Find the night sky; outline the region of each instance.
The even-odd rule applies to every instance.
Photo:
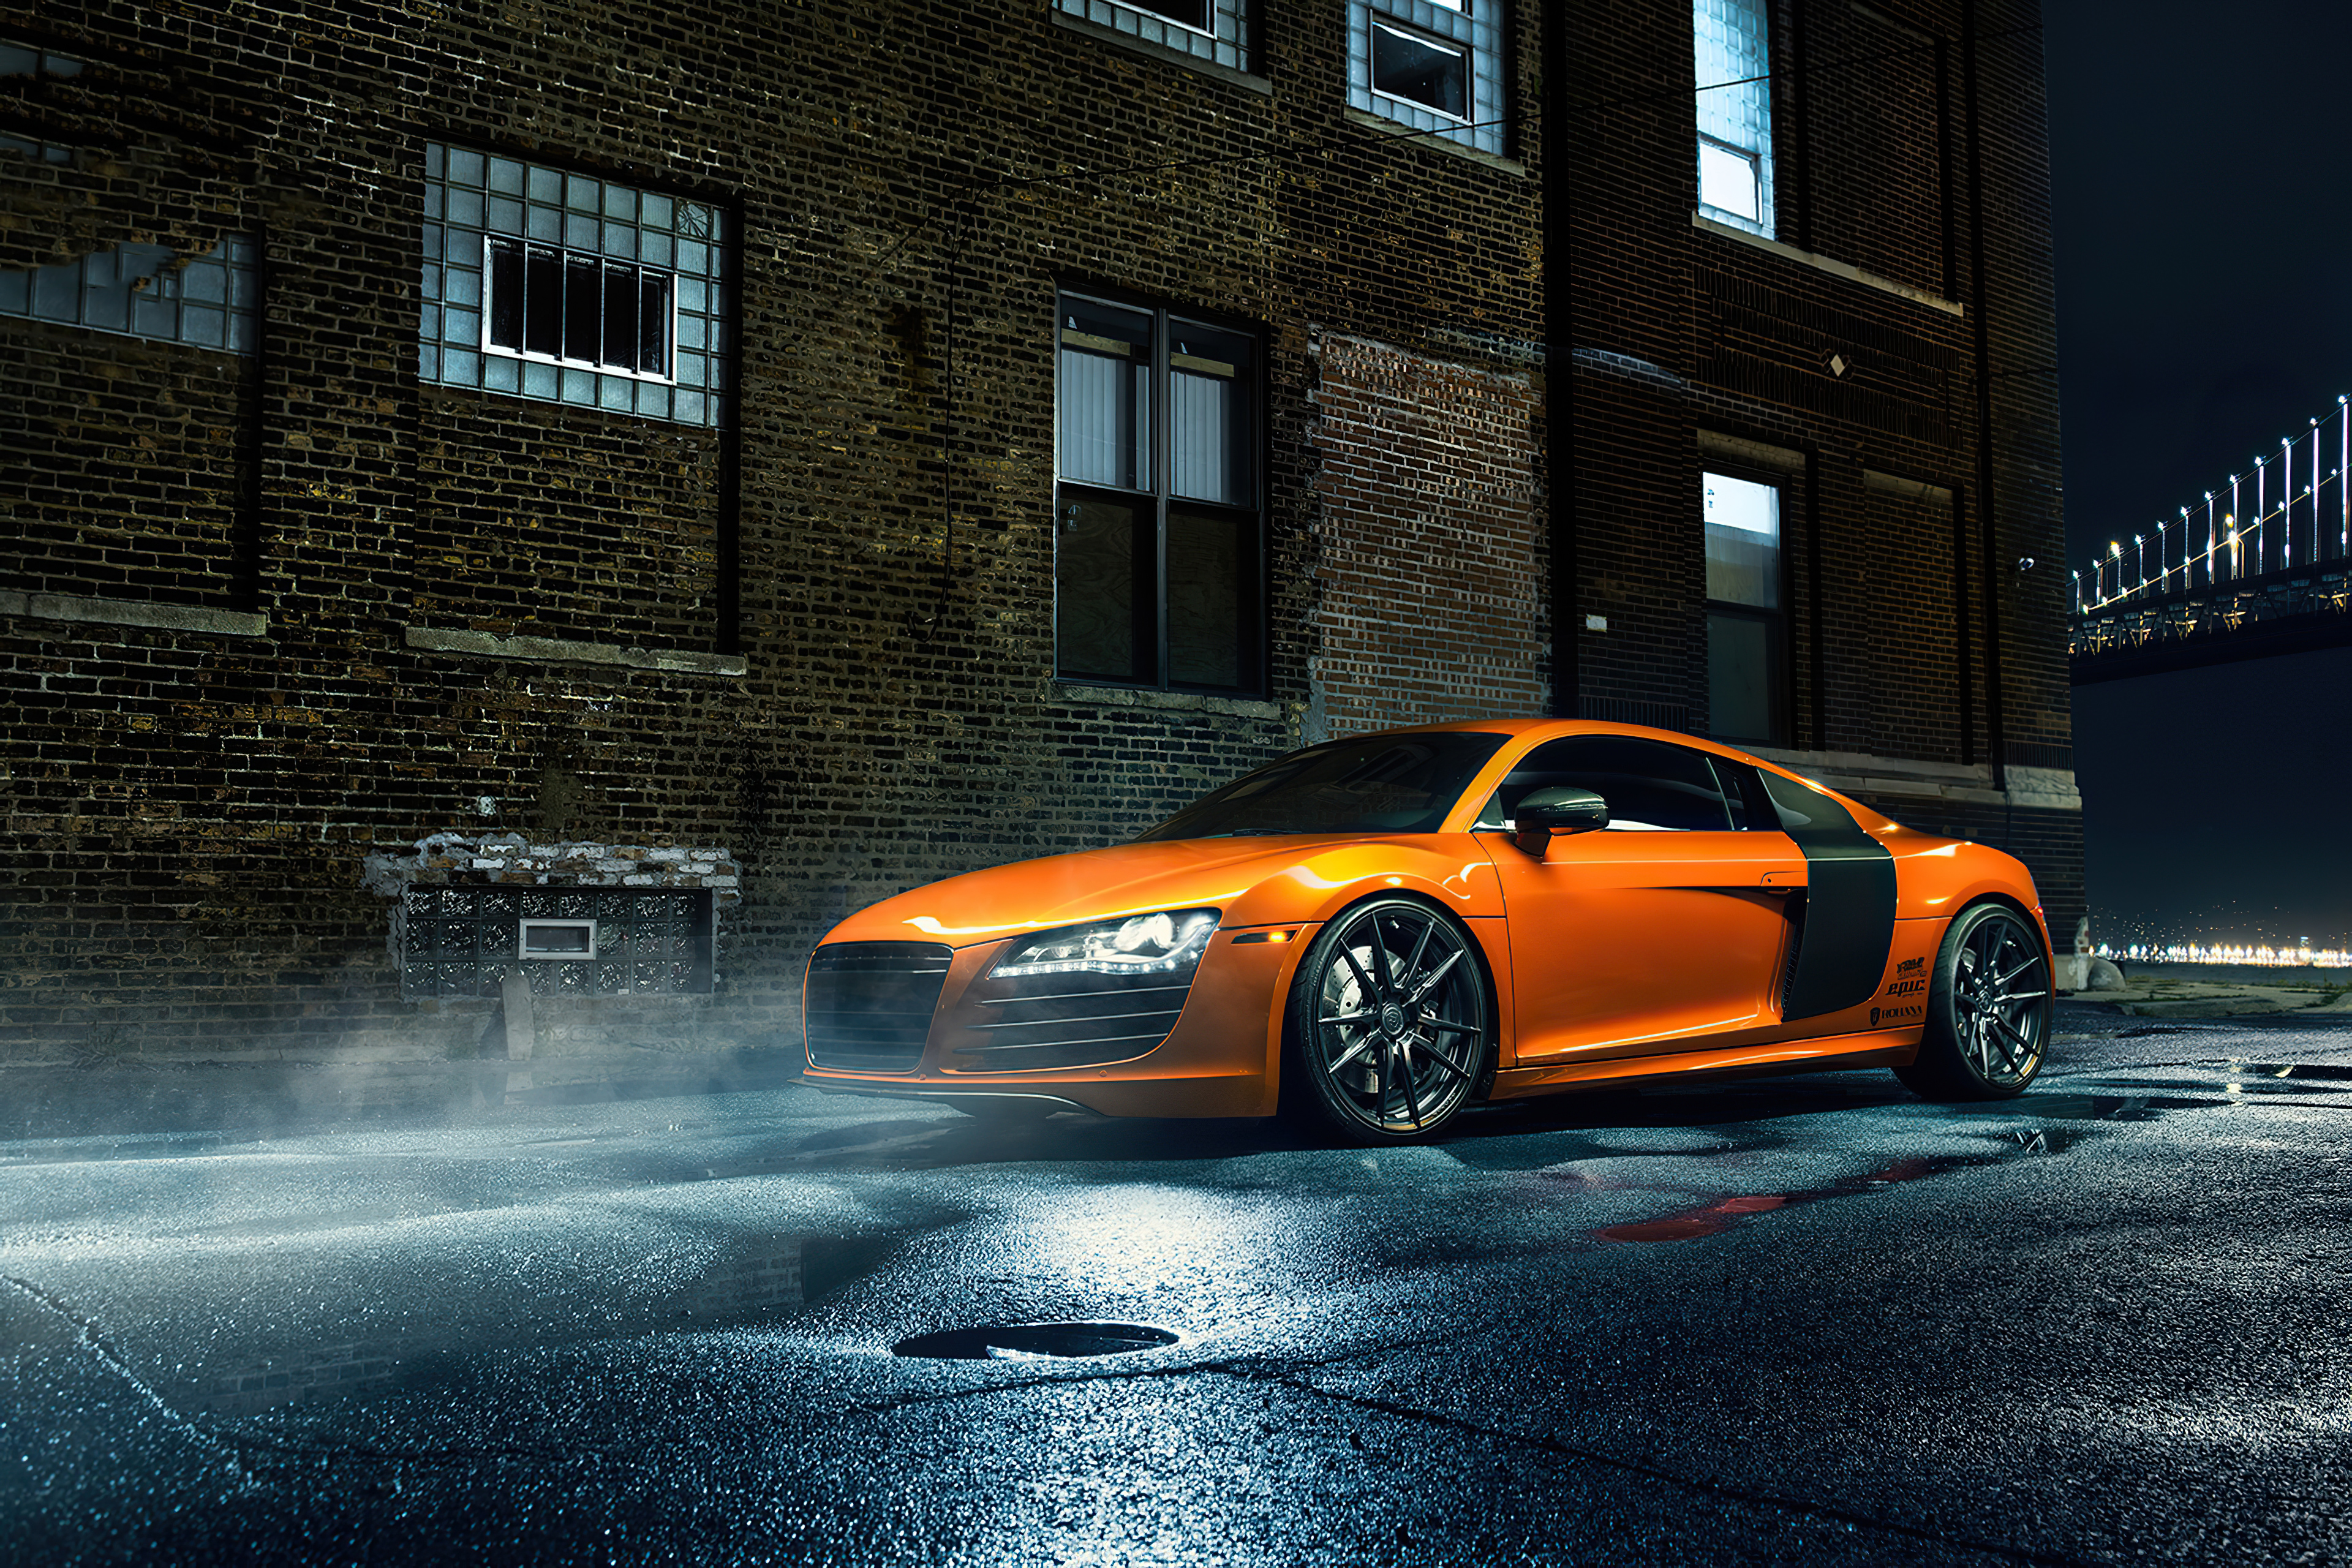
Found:
[[[2045,46],[2053,170],[2069,571],[2200,499],[2352,393],[2352,207],[2342,190],[2352,119],[2342,72],[2352,57],[2352,7],[2310,0],[2173,0],[2123,7],[2110,0],[2045,0]],[[2112,942],[2166,936],[2352,943],[2352,649],[2075,688],[2076,766],[2085,802],[2086,868],[2095,936]]]

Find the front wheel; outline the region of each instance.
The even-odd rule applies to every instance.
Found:
[[[1363,1144],[1405,1142],[1427,1136],[1446,1123],[1473,1095],[1493,1047],[1486,975],[1469,931],[1444,911],[1412,900],[1389,899],[1357,904],[1324,928],[1302,962],[1292,989],[1286,1099],[1295,1110]]]
[[[1957,915],[1939,949],[1929,991],[1927,1024],[1919,1054],[1912,1065],[1895,1070],[1899,1079],[1925,1098],[1949,1100],[1979,1100],[2013,1097],[2029,1087],[2042,1065],[2053,1015],[2053,994],[2049,958],[2032,922],[2006,905],[1982,902]]]

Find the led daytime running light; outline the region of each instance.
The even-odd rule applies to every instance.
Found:
[[[1070,973],[1134,975],[1162,975],[1192,971],[1218,925],[1219,912],[1212,909],[1157,912],[1043,933],[1016,942],[991,971],[994,976],[1007,978]]]

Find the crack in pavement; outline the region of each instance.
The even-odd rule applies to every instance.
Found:
[[[1759,1510],[1763,1508],[1842,1522],[1848,1526],[2052,1568],[2078,1568],[2081,1559],[1960,1536],[1878,1518],[1832,1503],[1815,1502],[1756,1488],[1685,1474],[1646,1460],[1623,1457],[1538,1435],[1507,1431],[1444,1414],[1372,1396],[1324,1388],[1283,1373],[1255,1378],[1348,1406],[1433,1425],[1450,1430],[1666,1482],[1713,1498]]]
[[[131,1387],[172,1426],[215,1453],[248,1492],[258,1488],[259,1481],[241,1461],[236,1448],[179,1411],[147,1382],[139,1376],[104,1340],[96,1321],[75,1313],[62,1300],[22,1279],[0,1275],[0,1280],[75,1330],[79,1344],[91,1352],[102,1367]]]

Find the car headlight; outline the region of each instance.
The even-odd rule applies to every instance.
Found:
[[[992,968],[992,976],[1005,978],[1066,973],[1166,976],[1192,972],[1218,924],[1219,911],[1213,909],[1147,913],[1125,919],[1050,931],[1016,941]]]

